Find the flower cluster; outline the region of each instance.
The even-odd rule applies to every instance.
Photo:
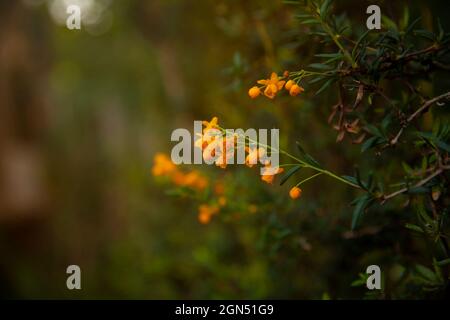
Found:
[[[296,96],[301,93],[304,92],[304,88],[299,85],[293,80],[289,79],[289,72],[285,71],[282,77],[280,77],[273,71],[269,79],[261,79],[256,82],[262,86],[254,86],[250,88],[248,92],[249,96],[253,99],[257,97],[262,93],[267,97],[271,99],[275,97],[277,93],[281,91],[283,87],[288,91],[291,96]]]
[[[208,180],[202,175],[197,171],[184,172],[179,169],[166,154],[161,153],[157,153],[154,158],[154,164],[152,168],[152,174],[155,176],[162,176],[169,177],[170,179],[175,185],[183,187],[187,187],[198,190],[204,190],[208,185]]]
[[[259,162],[263,164],[261,180],[269,184],[273,184],[275,176],[283,172],[283,168],[274,168],[270,162],[266,157],[268,151],[263,147],[250,147],[246,145],[238,146],[239,140],[237,135],[227,136],[225,134],[218,124],[218,118],[214,117],[209,121],[203,121],[203,128],[201,133],[195,143],[195,147],[202,149],[204,159],[211,159],[219,168],[226,168],[234,154],[234,151],[239,147],[245,148],[246,155],[245,160],[245,165],[250,168]],[[206,190],[210,184],[207,178],[198,171],[194,170],[188,171],[183,171],[176,165],[172,161],[169,156],[163,153],[157,153],[154,157],[154,161],[152,169],[153,176],[168,178],[170,182],[179,187],[186,187],[201,192]],[[198,221],[202,224],[207,224],[211,221],[212,217],[218,214],[227,204],[227,199],[225,196],[225,189],[222,182],[216,181],[212,186],[214,198],[206,203],[200,204],[198,208]],[[290,190],[289,194],[292,199],[296,199],[301,196],[302,190],[296,186]],[[254,214],[257,210],[256,205],[248,205],[247,211]]]
[[[244,145],[238,146],[238,135],[229,136],[225,135],[218,124],[218,117],[213,117],[211,121],[203,121],[203,130],[199,137],[195,142],[195,146],[203,150],[203,157],[206,161],[215,159],[214,161],[216,165],[222,168],[226,168],[231,161],[238,147],[244,148],[247,153],[245,163],[250,168],[260,161],[264,163],[263,173],[261,176],[262,181],[272,184],[276,175],[281,173],[285,170],[282,168],[275,169],[268,160],[264,160],[267,151],[264,147],[255,148],[257,147],[251,148]]]
[[[157,153],[154,157],[154,163],[152,169],[153,176],[158,177],[167,177],[174,184],[179,187],[187,187],[202,192],[210,185],[208,179],[195,170],[187,172],[181,171],[171,160],[169,156],[163,153]],[[212,204],[200,204],[198,210],[198,219],[200,223],[205,224],[209,223],[213,215],[215,215],[219,213],[220,208],[225,206],[227,201],[224,195],[224,190],[223,185],[218,181],[214,186],[214,192],[218,197],[216,201]]]

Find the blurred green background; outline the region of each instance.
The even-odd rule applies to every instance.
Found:
[[[178,127],[192,128],[192,121],[218,116],[222,125],[228,128],[280,128],[281,142],[286,149],[295,150],[295,140],[300,139],[308,150],[331,170],[344,174],[351,172],[353,164],[388,163],[385,159],[361,158],[359,148],[350,144],[335,144],[335,133],[326,123],[329,109],[315,107],[315,100],[310,97],[250,100],[247,95],[248,88],[272,71],[297,70],[310,62],[318,47],[294,18],[295,8],[280,1],[163,0],[145,1],[82,0],[0,1],[0,298],[141,298],[145,299],[272,298],[360,298],[365,290],[349,286],[369,264],[379,264],[394,274],[401,268],[395,256],[400,250],[414,256],[422,249],[414,238],[397,236],[403,231],[400,215],[397,223],[384,228],[383,215],[389,215],[389,209],[368,217],[368,227],[358,234],[349,233],[351,210],[349,204],[355,194],[353,190],[325,178],[309,183],[300,202],[288,201],[289,186],[263,186],[256,171],[238,167],[222,171],[217,168],[199,168],[212,180],[228,182],[243,191],[227,201],[257,205],[259,212],[236,219],[215,219],[205,226],[197,221],[197,203],[165,194],[167,186],[156,181],[150,173],[155,152],[171,152],[170,133]],[[362,31],[365,25],[367,5],[378,3],[383,13],[395,19],[402,11],[406,1],[347,1],[336,3],[337,11],[342,12]],[[411,16],[423,15],[423,25],[433,28],[433,19],[440,15],[444,29],[448,30],[448,1],[422,2],[410,1]],[[65,5],[78,2],[82,10],[82,29],[70,31],[65,26]],[[65,269],[70,264],[80,265],[82,272],[82,290],[67,291]],[[321,97],[322,106],[334,105],[334,95]],[[442,79],[439,85],[448,87],[448,79]]]

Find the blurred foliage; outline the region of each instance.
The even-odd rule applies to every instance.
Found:
[[[112,1],[101,14],[112,19],[99,20],[99,27],[72,31],[52,21],[51,0],[35,6],[29,1],[1,5],[3,32],[13,32],[27,43],[28,65],[35,67],[32,79],[41,89],[36,93],[45,103],[45,111],[32,115],[43,119],[43,130],[34,139],[9,142],[32,145],[43,158],[44,184],[47,201],[29,215],[0,220],[0,295],[4,297],[51,298],[216,298],[311,298],[441,298],[449,292],[448,235],[448,108],[436,100],[411,120],[407,120],[417,109],[449,90],[448,1],[319,1],[129,1]],[[306,182],[301,199],[289,199],[289,188],[315,171],[298,170],[280,187],[278,178],[272,186],[261,182],[257,169],[231,165],[225,170],[211,166],[179,166],[176,170],[185,179],[177,180],[151,176],[154,156],[171,151],[170,132],[179,127],[191,128],[193,120],[208,119],[215,115],[226,128],[280,128],[281,148],[301,157],[296,141],[325,168],[359,187],[355,188],[323,175]],[[285,71],[306,90],[295,97],[284,94],[272,99],[250,99],[246,93],[256,80]],[[383,290],[369,293],[363,284],[367,265],[378,264],[383,272]],[[381,7],[383,30],[366,33],[366,7],[375,2]],[[82,291],[67,291],[65,268],[74,263],[82,268]],[[17,78],[0,75],[11,88],[26,96]],[[199,209],[203,205],[210,218],[199,223]],[[12,54],[3,56],[7,65],[17,57]],[[185,183],[187,175],[194,172],[193,182]],[[386,198],[404,187],[406,192]],[[401,129],[401,134],[395,144],[391,143]],[[206,187],[197,181],[207,179]],[[427,181],[420,182],[441,170]]]

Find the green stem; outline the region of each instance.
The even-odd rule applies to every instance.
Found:
[[[294,186],[297,187],[304,183],[305,182],[306,182],[324,173],[320,172],[318,173],[317,173],[301,181]]]
[[[327,170],[317,167],[306,162],[298,158],[283,150],[279,149],[275,149],[268,145],[260,143],[244,135],[244,139],[247,139],[249,143],[250,142],[256,144],[257,146],[261,146],[264,147],[269,150],[272,151],[285,155],[293,160],[297,161],[300,165],[306,168],[310,168],[316,171],[321,174],[324,174],[335,179],[352,187],[360,189],[360,186],[357,185],[352,183],[341,177]],[[226,130],[220,127],[217,127],[224,133],[226,133]]]
[[[352,66],[352,67],[356,67],[356,64],[349,52],[345,49],[341,43],[339,42],[338,37],[332,30],[324,21],[320,20],[323,28],[328,34],[332,39],[334,42],[342,52],[343,53],[345,57]]]
[[[341,182],[356,188],[360,189],[359,185],[354,184],[339,176],[327,170],[316,167],[305,162],[292,155],[282,150],[281,149],[280,153],[284,154],[292,159],[297,161],[305,167],[310,168],[321,173],[329,176]]]

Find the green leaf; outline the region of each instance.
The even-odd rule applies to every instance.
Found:
[[[325,0],[322,4],[320,8],[320,14],[323,18],[327,16],[332,0]]]
[[[417,186],[419,187],[413,187],[407,190],[407,194],[422,194],[429,193],[430,191],[430,189],[426,187],[422,186]]]
[[[359,273],[359,278],[355,280],[350,284],[352,287],[365,286],[367,282],[367,279],[369,275],[365,273]]]
[[[438,40],[441,41],[443,39],[444,35],[444,31],[442,26],[441,23],[440,19],[439,18],[437,19],[438,23],[438,29],[439,33],[438,36]]]
[[[297,140],[296,143],[297,148],[299,151],[302,157],[304,157],[306,154],[305,150],[303,148],[299,142]]]
[[[343,57],[343,55],[339,52],[335,53],[329,53],[315,54],[316,57],[330,58]]]
[[[375,126],[371,124],[367,124],[365,127],[366,130],[370,133],[375,136],[382,137],[383,135],[381,131]]]
[[[332,67],[328,65],[320,63],[312,63],[314,64],[310,64],[309,67],[320,70],[328,70],[332,69]]]
[[[410,14],[409,16],[409,8],[408,6],[404,6],[403,17],[401,18],[400,25],[400,29],[403,30],[408,26]]]
[[[450,145],[449,145],[446,143],[440,140],[437,139],[434,141],[437,146],[441,149],[447,152],[450,152]]]
[[[314,158],[304,151],[304,150],[298,141],[296,141],[296,144],[299,151],[304,161],[311,166],[321,168],[321,166]]]
[[[284,184],[292,175],[299,171],[302,167],[301,165],[296,165],[298,166],[294,166],[289,170],[286,173],[281,179],[280,182],[280,186]]]
[[[434,282],[437,280],[438,280],[435,273],[430,269],[422,265],[416,265],[416,268],[415,268],[418,274],[420,275],[425,279],[429,281]]]
[[[443,266],[450,265],[450,258],[448,259],[442,260],[437,262],[436,264],[441,267]]]
[[[332,78],[330,79],[324,83],[321,87],[315,94],[316,95],[320,94],[322,92],[328,88],[335,80],[336,79]]]
[[[412,169],[406,162],[402,162],[401,164],[405,173],[410,174],[411,174],[413,170]]]
[[[304,25],[313,24],[320,24],[320,21],[319,21],[315,19],[307,19],[303,21],[302,20],[301,24],[306,24]]]
[[[432,142],[439,148],[447,152],[450,152],[450,145],[439,139],[434,135],[432,133],[426,132],[417,132],[417,135],[421,137],[431,141]]]
[[[309,84],[313,84],[322,81],[320,80],[324,80],[325,78],[321,76],[320,76],[316,78],[315,78],[310,81],[308,81]]]
[[[411,32],[415,26],[421,19],[421,17],[417,18],[408,26],[408,27],[405,32],[407,34]]]
[[[303,19],[312,17],[312,15],[308,14],[297,14],[293,16],[298,19]]]
[[[398,31],[398,28],[396,23],[388,17],[386,15],[382,15],[382,21],[383,25],[385,25],[387,29],[391,29],[397,31]]]
[[[359,184],[356,178],[352,176],[344,175],[345,176],[341,176],[341,177],[350,182],[356,185],[360,185]]]
[[[373,147],[377,145],[380,138],[375,136],[368,139],[362,144],[361,149],[361,153],[362,153]]]
[[[384,133],[386,131],[392,121],[392,114],[388,113],[390,114],[387,114],[384,118],[381,123],[381,129]]]
[[[365,209],[368,205],[371,199],[371,198],[370,194],[365,194],[363,195],[356,199],[355,198],[356,202],[355,208],[353,212],[351,229],[354,230],[357,226]]]
[[[406,225],[405,223],[405,227],[410,230],[417,232],[422,233],[424,232],[421,227],[416,225],[407,223]]]
[[[415,30],[414,33],[414,35],[418,35],[419,36],[427,39],[431,41],[435,41],[436,39],[435,35],[431,32],[427,30]]]
[[[362,41],[368,34],[371,30],[370,29],[368,30],[361,35],[354,47],[352,51],[352,57],[354,58],[356,54],[356,51],[358,47]]]

